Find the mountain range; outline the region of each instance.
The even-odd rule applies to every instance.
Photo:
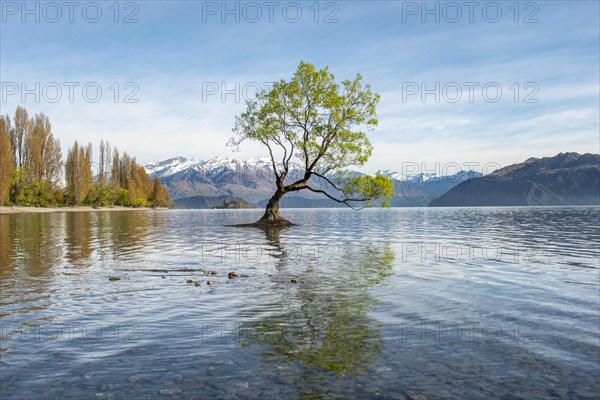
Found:
[[[207,160],[193,158],[175,157],[143,165],[151,177],[157,176],[166,186],[176,206],[182,208],[212,208],[227,202],[240,200],[257,207],[264,207],[276,188],[270,158],[260,158],[243,161],[230,158],[215,157]],[[391,206],[427,206],[432,199],[446,192],[456,185],[466,180],[481,176],[478,172],[470,171],[463,171],[447,176],[439,176],[435,173],[419,173],[406,177],[396,172],[387,170],[378,172],[392,179],[394,186],[394,196],[391,201]],[[319,194],[308,191],[301,191],[286,195],[281,202],[281,207],[346,207]],[[303,177],[303,169],[298,165],[292,164],[288,177],[289,183]],[[329,188],[321,178],[311,178],[312,186],[319,188]],[[355,174],[361,174],[355,171],[348,171]]]
[[[452,188],[446,193],[432,200],[430,206],[531,206],[554,205],[600,205],[600,154],[580,154],[571,152],[561,153],[553,157],[535,158],[530,158],[523,162],[507,166],[485,176],[463,182]]]
[[[516,206],[539,205],[600,205],[600,154],[561,153],[553,157],[534,158],[504,167],[484,176],[474,171],[461,171],[455,174],[442,176],[432,172],[415,174],[408,176],[389,170],[377,171],[393,180],[394,196],[390,202],[392,207],[431,206]],[[270,158],[260,158],[243,161],[230,158],[215,157],[207,160],[192,158],[176,157],[143,165],[151,177],[157,176],[166,186],[176,206],[180,208],[211,208],[233,201],[242,201],[256,207],[264,207],[276,188]],[[319,194],[308,191],[300,191],[284,196],[281,207],[346,207]],[[288,177],[289,183],[304,176],[300,165],[292,165]],[[312,177],[310,186],[330,189],[322,179]],[[361,172],[347,171],[356,174]]]

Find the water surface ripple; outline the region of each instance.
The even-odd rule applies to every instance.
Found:
[[[225,226],[258,219],[261,210],[191,210],[57,213],[0,215],[1,262],[0,275],[0,395],[1,399],[249,398],[347,398],[474,398],[597,398],[600,394],[600,209],[596,207],[533,208],[377,209],[356,212],[349,210],[284,210],[286,217],[302,225],[273,231]],[[231,270],[240,277],[228,279]]]

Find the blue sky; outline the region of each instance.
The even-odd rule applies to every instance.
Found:
[[[383,169],[402,171],[406,163],[425,163],[423,170],[447,163],[479,165],[502,165],[566,151],[599,153],[600,141],[600,64],[599,1],[402,2],[398,1],[247,2],[153,1],[119,2],[117,15],[114,1],[76,2],[71,10],[61,1],[24,3],[1,0],[0,56],[1,114],[13,114],[17,105],[25,106],[30,113],[43,112],[50,116],[55,134],[66,149],[76,139],[96,145],[103,138],[145,163],[178,155],[203,158],[218,156],[245,158],[267,155],[260,146],[246,143],[238,154],[225,147],[236,115],[244,110],[244,99],[271,82],[291,77],[301,59],[329,69],[341,80],[360,73],[382,97],[378,108],[379,128],[371,135],[375,150],[364,171]],[[93,102],[98,86],[103,93]],[[23,98],[23,88],[33,91]]]

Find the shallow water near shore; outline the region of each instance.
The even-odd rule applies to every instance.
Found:
[[[284,216],[299,225],[281,230],[227,227],[259,219],[263,210],[187,210],[22,214],[0,215],[1,264],[0,275],[0,370],[2,399],[163,398],[362,398],[596,398],[600,392],[600,311],[600,209],[596,207],[533,208],[373,209],[357,212],[343,209],[283,210]],[[240,276],[229,279],[231,270]]]

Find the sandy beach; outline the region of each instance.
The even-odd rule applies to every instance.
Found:
[[[146,211],[167,210],[167,208],[155,208],[143,207],[137,208],[116,206],[110,207],[97,207],[95,208],[91,206],[65,207],[26,207],[18,206],[10,207],[2,206],[0,209],[0,214],[32,213],[66,212],[92,212],[115,211]]]

